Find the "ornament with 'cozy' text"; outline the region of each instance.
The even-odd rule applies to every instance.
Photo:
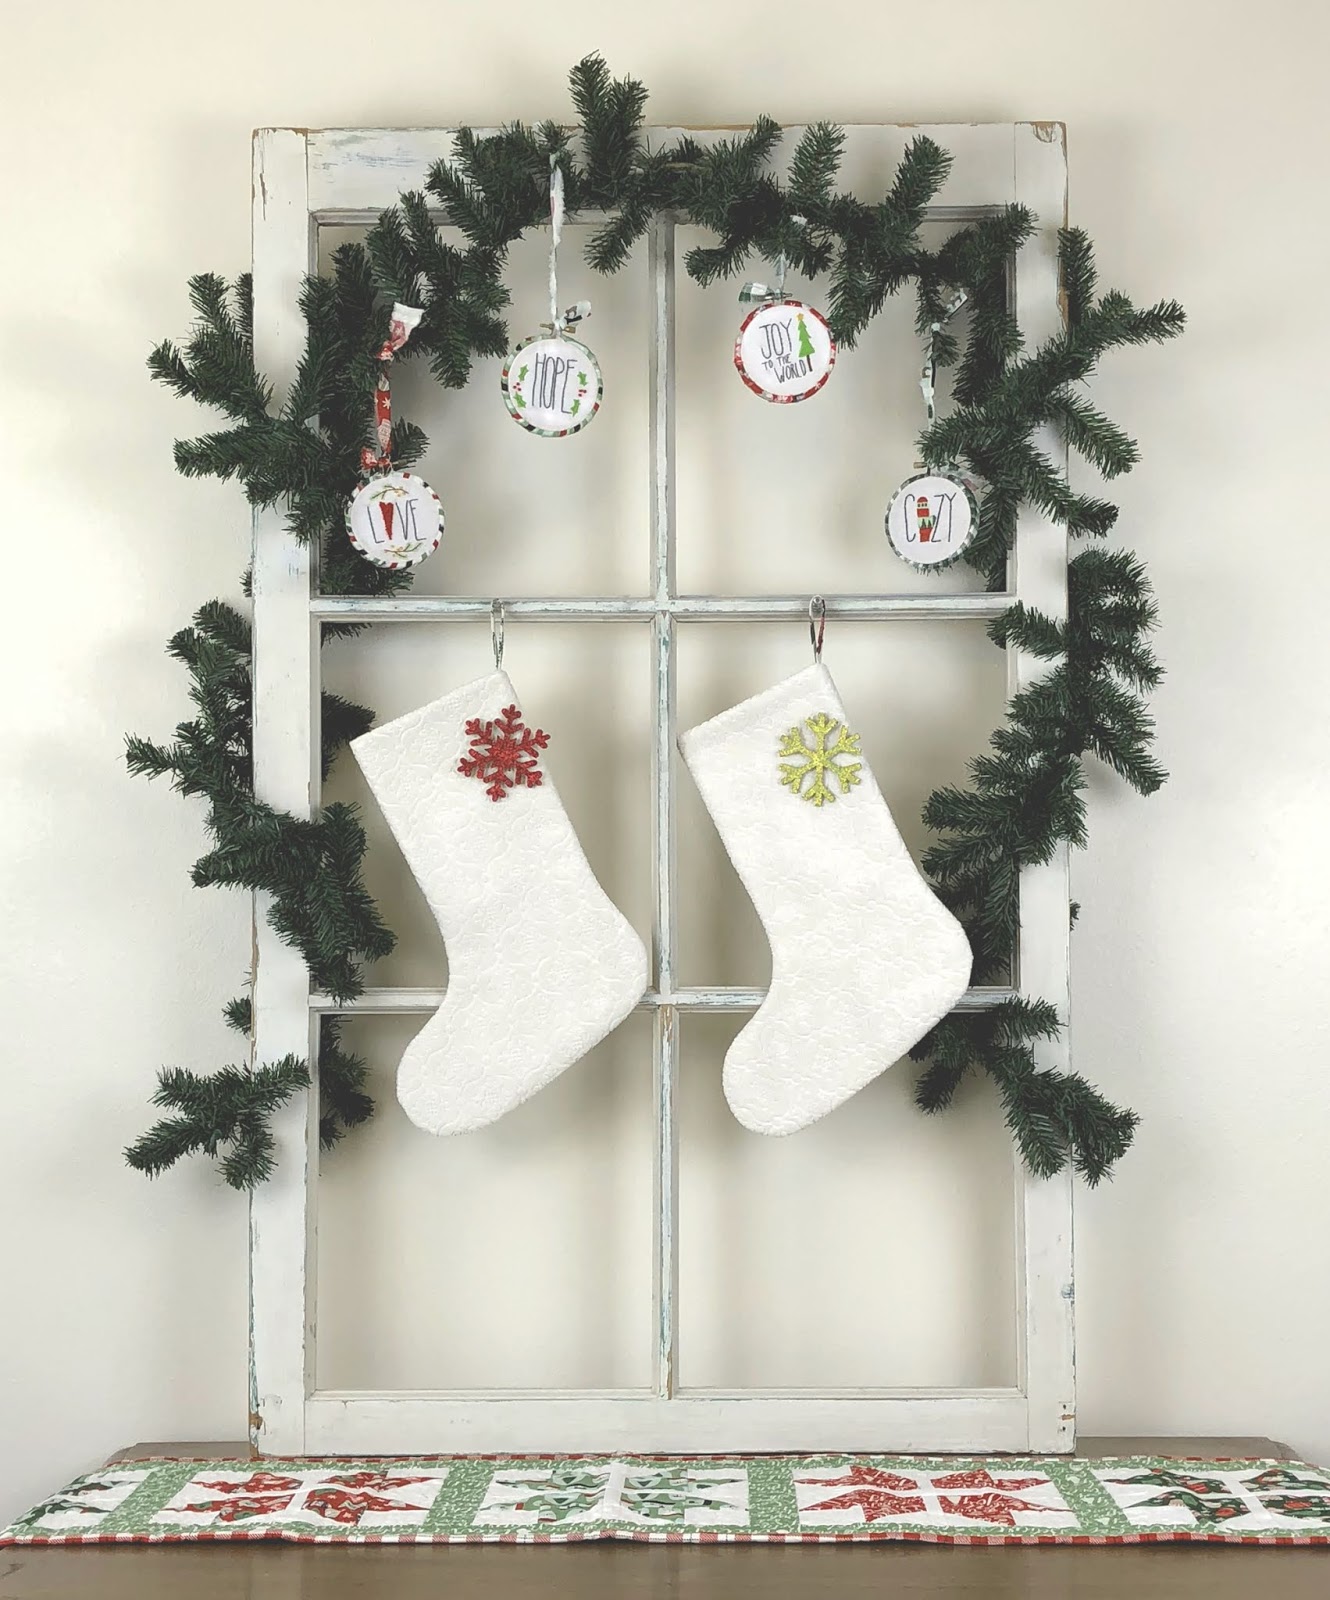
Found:
[[[796,300],[780,298],[766,300],[749,313],[740,327],[734,346],[734,363],[745,385],[760,397],[775,403],[792,403],[809,398],[823,387],[836,361],[836,345],[827,322],[816,309]]]
[[[977,505],[969,485],[956,474],[928,469],[903,483],[890,502],[886,517],[886,532],[895,554],[916,568],[939,568],[957,559],[974,538],[978,522]]]

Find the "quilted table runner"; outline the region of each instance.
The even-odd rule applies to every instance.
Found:
[[[966,1544],[1119,1544],[1184,1541],[1271,1545],[1330,1545],[1330,1471],[1273,1460],[1185,1460],[1173,1458],[946,1458],[822,1456],[589,1457],[551,1456],[269,1461],[153,1459],[115,1464],[77,1480],[0,1533],[0,1545],[159,1543],[226,1540],[274,1540],[301,1543],[537,1543],[608,1539],[666,1542],[827,1542],[889,1540]]]

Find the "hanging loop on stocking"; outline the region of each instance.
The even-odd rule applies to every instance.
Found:
[[[504,655],[505,631],[505,615],[502,600],[494,599],[491,605],[491,635],[495,672],[501,671]]]
[[[826,601],[821,595],[815,595],[810,600],[808,609],[810,641],[812,647],[815,664],[821,664],[826,622]]]

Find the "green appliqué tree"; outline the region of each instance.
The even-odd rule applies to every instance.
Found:
[[[424,359],[442,386],[463,388],[476,361],[508,352],[503,273],[510,245],[547,218],[550,157],[564,169],[566,212],[603,211],[585,252],[593,269],[616,272],[662,208],[715,236],[686,254],[685,268],[701,287],[739,272],[754,254],[828,281],[828,323],[840,346],[849,349],[892,294],[912,289],[921,336],[964,289],[970,314],[965,342],[945,326],[935,342],[938,364],[954,366],[954,409],[920,438],[924,460],[960,462],[984,483],[977,534],[962,558],[1001,590],[1021,504],[1032,503],[1078,538],[1101,539],[1116,525],[1115,504],[1074,490],[1034,437],[1049,424],[1107,480],[1131,469],[1137,446],[1088,400],[1083,385],[1108,350],[1174,337],[1185,319],[1173,301],[1139,309],[1118,292],[1098,293],[1091,244],[1077,229],[1060,236],[1066,328],[1034,350],[1026,349],[1008,300],[1008,264],[1034,228],[1020,205],[961,228],[930,252],[918,232],[951,158],[926,136],[912,140],[884,197],[868,202],[836,189],[844,133],[826,122],[805,129],[782,180],[770,168],[781,130],[771,118],[705,148],[687,135],[652,149],[644,133],[645,88],[589,56],[570,73],[577,127],[513,123],[490,138],[460,131],[452,160],[435,163],[423,193],[405,193],[359,244],[336,250],[329,278],[309,278],[300,303],[308,328],[306,351],[282,407],[253,363],[251,284],[204,275],[190,282],[197,323],[184,348],[164,341],[149,358],[154,378],[222,413],[223,427],[174,447],[180,472],[236,480],[254,506],[284,506],[291,536],[318,545],[325,592],[390,595],[410,586],[411,572],[379,570],[357,557],[343,533],[344,505],[360,481],[360,449],[371,441],[376,362],[394,299],[424,307],[424,317],[400,359]],[[1083,760],[1094,755],[1144,795],[1162,783],[1145,696],[1161,675],[1147,641],[1156,613],[1143,566],[1131,553],[1090,546],[1071,560],[1066,622],[1014,605],[989,629],[997,645],[1015,644],[1049,662],[1046,674],[1015,697],[966,785],[931,795],[924,818],[939,836],[923,866],[968,930],[979,980],[1008,976],[1017,932],[1019,870],[1086,839]],[[308,819],[267,808],[253,795],[248,625],[236,609],[213,601],[167,647],[189,670],[196,713],[166,746],[131,737],[129,767],[204,800],[213,846],[192,869],[195,883],[266,890],[273,927],[306,958],[314,983],[343,1001],[360,992],[362,965],[386,954],[394,942],[362,884],[365,839],[353,807],[330,804]],[[1128,1148],[1136,1122],[1077,1075],[1038,1067],[1034,1047],[1062,1026],[1049,1005],[1025,999],[943,1020],[912,1052],[924,1064],[915,1097],[925,1112],[943,1109],[971,1069],[993,1078],[1023,1158],[1041,1174],[1072,1165],[1094,1184]],[[155,1101],[170,1112],[126,1152],[130,1163],[154,1175],[191,1150],[215,1156],[228,1183],[248,1188],[271,1170],[270,1114],[309,1082],[309,1064],[291,1058],[200,1073],[163,1071]],[[325,1144],[371,1115],[363,1063],[342,1051],[335,1023],[324,1020],[316,1066]],[[370,710],[324,695],[324,775],[345,743],[373,722]],[[409,467],[427,447],[421,430],[397,418],[391,439],[394,464]],[[441,240],[431,207],[462,233],[460,246]],[[230,1004],[227,1020],[250,1032],[248,1000]]]

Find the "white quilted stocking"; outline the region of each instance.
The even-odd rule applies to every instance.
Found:
[[[487,1125],[540,1089],[597,1044],[632,1010],[647,986],[647,962],[643,943],[597,883],[544,766],[548,735],[524,724],[507,674],[497,671],[361,737],[351,747],[443,933],[450,965],[445,1002],[406,1049],[398,1071],[398,1098],[412,1121],[429,1133],[456,1133]]]
[[[779,1135],[799,1129],[833,1110],[897,1060],[954,1006],[968,984],[972,958],[963,929],[927,886],[907,851],[858,744],[829,673],[818,664],[680,736],[680,748],[770,940],[773,972],[768,997],[725,1055],[724,1092],[738,1120],[751,1130]]]

